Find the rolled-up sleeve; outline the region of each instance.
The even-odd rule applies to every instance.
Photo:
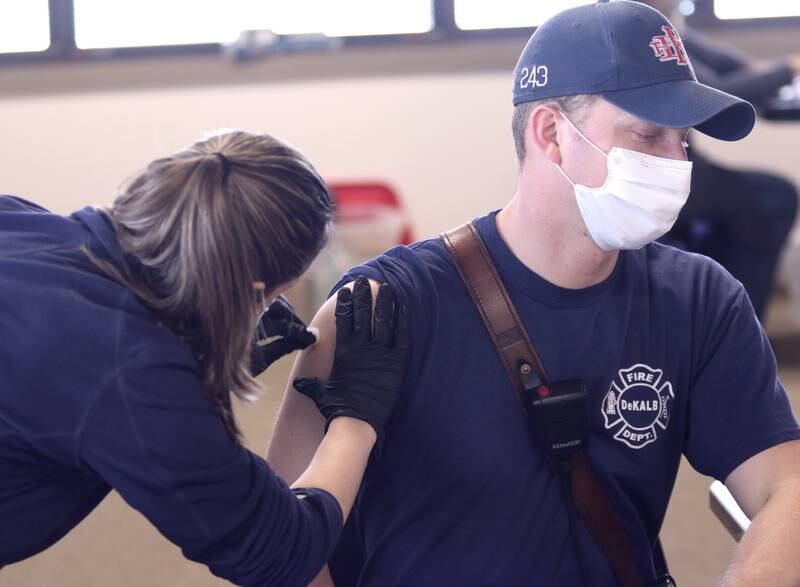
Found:
[[[204,395],[196,365],[186,357],[185,350],[168,346],[143,349],[123,360],[115,378],[95,396],[82,425],[76,447],[79,466],[109,483],[130,505],[145,515],[164,536],[180,547],[187,558],[206,564],[214,574],[240,585],[294,586],[307,584],[328,560],[343,527],[342,510],[334,497],[321,489],[292,490],[271,470],[265,461],[233,440],[212,403]]]

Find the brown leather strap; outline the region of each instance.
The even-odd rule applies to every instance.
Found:
[[[454,259],[459,272],[477,307],[494,343],[509,377],[520,399],[522,409],[525,404],[525,389],[519,374],[520,362],[529,363],[544,383],[548,382],[546,372],[516,311],[481,239],[473,225],[469,223],[442,235],[443,240]]]
[[[590,464],[582,450],[573,454],[572,461],[571,492],[575,507],[589,530],[609,560],[620,584],[624,587],[643,587],[649,583],[634,553],[632,546],[608,496],[595,476]]]
[[[498,351],[511,382],[520,399],[523,411],[526,402],[524,385],[519,369],[527,363],[534,369],[543,383],[548,383],[547,375],[524,326],[514,307],[479,234],[473,224],[469,223],[441,235]],[[572,456],[571,495],[577,511],[609,560],[618,580],[623,587],[643,587],[648,584],[645,575],[636,558],[629,540],[614,510],[611,502],[597,480],[583,452],[579,451]]]

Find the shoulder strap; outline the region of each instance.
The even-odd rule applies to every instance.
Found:
[[[476,228],[469,223],[441,235],[476,306],[493,341],[524,410],[526,404],[523,378],[533,368],[543,383],[548,383],[547,375],[524,326],[516,311]],[[571,495],[577,511],[609,560],[618,580],[623,587],[644,587],[648,583],[644,573],[636,558],[629,540],[614,510],[611,502],[594,475],[590,465],[582,450],[572,456]]]
[[[525,364],[530,365],[544,384],[549,382],[544,368],[507,292],[475,227],[470,223],[442,235],[445,245],[454,259],[459,272],[477,307],[499,354],[509,377],[520,399],[523,409],[526,402],[524,385],[519,373]]]

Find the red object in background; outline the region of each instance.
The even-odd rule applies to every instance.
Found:
[[[360,183],[352,182],[334,183],[329,182],[328,186],[334,196],[337,207],[337,219],[345,218],[353,220],[353,211],[357,214],[368,214],[369,207],[384,208],[391,208],[404,213],[403,207],[399,197],[393,189],[385,184],[377,182],[368,182]],[[397,244],[410,244],[413,240],[410,224],[406,218]]]

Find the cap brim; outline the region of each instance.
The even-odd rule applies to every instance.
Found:
[[[734,96],[692,80],[675,80],[638,88],[602,93],[603,98],[614,105],[638,117],[658,125],[670,128],[694,128],[703,133],[717,139],[728,141],[740,140],[750,133],[755,123],[755,110],[750,103]]]

